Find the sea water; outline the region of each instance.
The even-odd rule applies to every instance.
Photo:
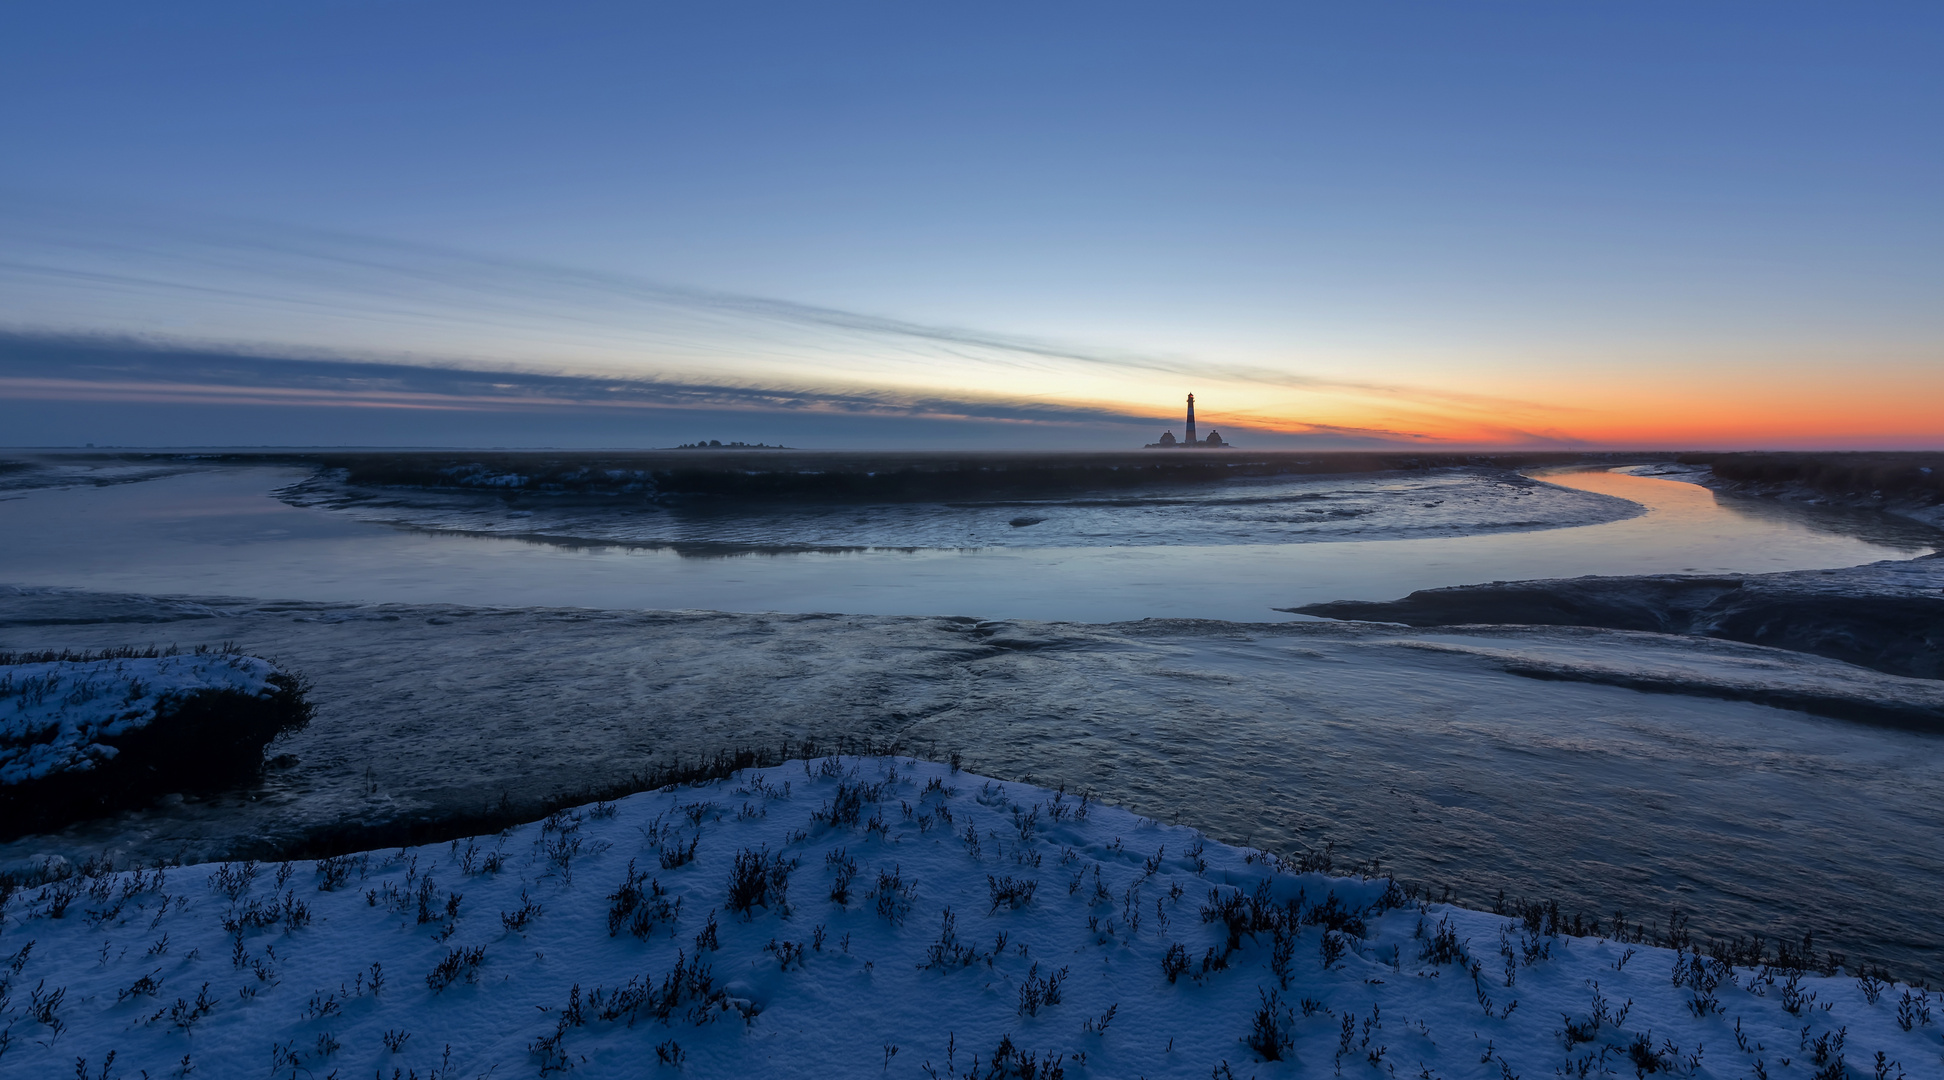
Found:
[[[1425,588],[1492,581],[1601,574],[1764,572],[1835,567],[1928,553],[1936,533],[1892,518],[1721,497],[1693,483],[1603,470],[1553,471],[1535,483],[1475,472],[1311,478],[1118,498],[991,504],[672,512],[508,510],[502,499],[410,493],[344,510],[289,505],[272,494],[306,478],[289,469],[209,467],[113,485],[15,490],[0,502],[0,582],[123,591],[341,601],[967,616],[1101,622],[1166,616],[1255,621],[1294,619],[1274,609],[1337,599],[1384,600]]]

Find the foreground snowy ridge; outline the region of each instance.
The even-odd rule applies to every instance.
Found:
[[[0,900],[0,1076],[421,1078],[544,1075],[1023,1077],[1316,1076],[1525,1078],[1663,1073],[1705,1077],[1888,1077],[1944,1075],[1935,1005],[1925,991],[1780,967],[1736,965],[1638,943],[1568,935],[1542,910],[1512,918],[1410,899],[1393,882],[1325,877],[1083,799],[903,758],[814,760],[567,811],[494,837],[300,863],[215,865],[85,873]]]

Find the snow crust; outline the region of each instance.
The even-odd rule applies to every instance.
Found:
[[[62,772],[88,770],[119,752],[103,741],[143,727],[184,696],[201,691],[232,690],[256,696],[270,689],[274,666],[253,656],[208,653],[165,657],[31,663],[0,667],[0,784],[16,784]]]
[[[1929,994],[1872,980],[1728,964],[1612,936],[1570,936],[1541,916],[1504,916],[1407,897],[1387,879],[1332,878],[1059,791],[992,781],[939,764],[880,757],[820,759],[566,811],[497,836],[280,866],[235,863],[79,875],[0,902],[0,1074],[18,1076],[113,1075],[228,1077],[694,1076],[1099,1077],[1309,1076],[1487,1078],[1669,1074],[1686,1077],[1937,1076],[1944,1066]],[[731,910],[740,860],[742,880],[746,911]]]

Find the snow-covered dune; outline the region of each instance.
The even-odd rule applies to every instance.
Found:
[[[1077,797],[901,758],[842,758],[806,762],[575,809],[497,836],[301,863],[211,865],[83,873],[15,893],[0,905],[0,1073],[9,1076],[383,1077],[642,1076],[1150,1077],[1267,1076],[1553,1077],[1659,1073],[1713,1077],[1936,1076],[1944,1069],[1934,1003],[1925,992],[1801,967],[1799,953],[1722,959],[1650,945],[1641,927],[1562,927],[1548,910],[1470,911],[1411,896],[1386,879],[1333,878]]]

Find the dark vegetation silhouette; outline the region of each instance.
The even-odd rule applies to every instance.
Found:
[[[1679,455],[1681,463],[1709,465],[1718,478],[1741,485],[1798,485],[1834,498],[1916,499],[1933,506],[1944,501],[1944,452],[1756,452]]]
[[[1217,449],[1192,458],[1158,457],[1148,452],[900,451],[874,452],[769,449],[754,457],[748,448],[687,448],[655,451],[456,451],[232,452],[181,454],[126,452],[96,455],[105,460],[156,463],[284,464],[310,468],[351,485],[514,494],[763,502],[898,502],[1020,498],[1215,483],[1238,477],[1350,474],[1466,467],[1508,470],[1538,466],[1671,460],[1673,455],[1564,452],[1455,453],[1238,451]]]
[[[1297,613],[1339,619],[1399,623],[1416,627],[1473,624],[1578,626],[1711,637],[1813,654],[1897,675],[1929,679],[1944,678],[1944,594],[1834,589],[1786,575],[1695,576],[1660,575],[1518,581],[1422,590],[1392,602],[1336,601],[1282,609]],[[1944,730],[1944,717],[1927,708],[1909,708],[1893,702],[1824,699],[1793,693],[1760,702],[1850,720]],[[1686,686],[1658,688],[1694,693]],[[1632,689],[1658,689],[1644,683]]]

